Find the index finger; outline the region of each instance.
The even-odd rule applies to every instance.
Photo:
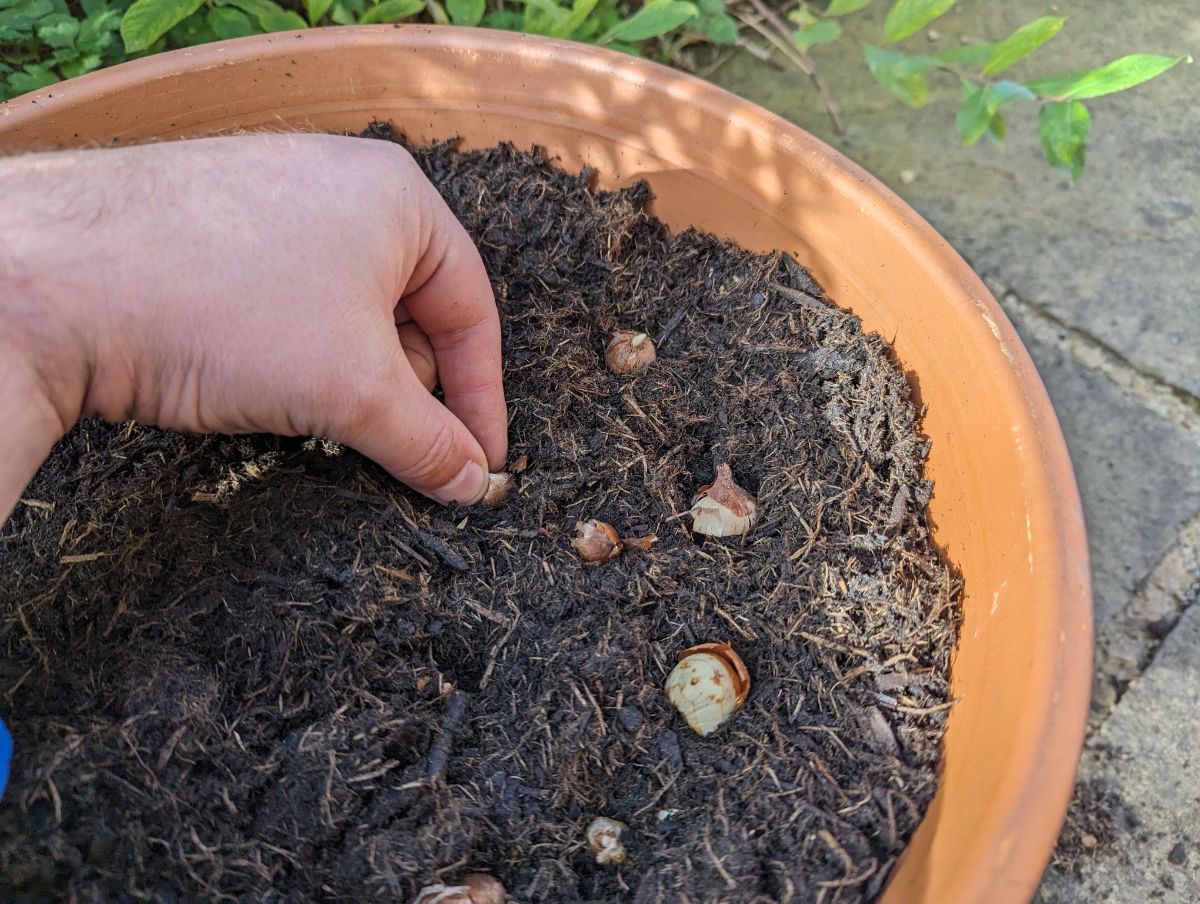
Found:
[[[424,252],[409,281],[409,290],[403,297],[404,305],[431,342],[446,404],[478,440],[494,472],[503,469],[507,455],[507,417],[502,378],[500,317],[481,257],[464,228],[430,187],[432,194],[429,231]]]

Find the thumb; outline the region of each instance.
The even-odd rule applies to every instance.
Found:
[[[462,423],[424,387],[405,359],[400,355],[400,362],[395,366],[392,382],[365,411],[358,430],[348,445],[377,462],[395,477],[417,491],[443,504],[473,504],[482,498],[488,486],[487,459],[479,443]]]

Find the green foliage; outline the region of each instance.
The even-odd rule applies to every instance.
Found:
[[[447,0],[446,8],[452,22],[457,25],[476,26],[482,22],[486,9],[486,0]],[[418,5],[423,7],[423,2]]]
[[[659,37],[674,30],[699,14],[698,8],[692,3],[685,0],[652,0],[630,17],[618,22],[602,35],[597,43],[604,44],[634,42],[639,42]]]
[[[886,17],[884,25],[884,36],[888,42],[896,42],[913,34],[949,10],[957,0],[895,0]]]
[[[102,0],[86,0],[81,5],[83,19],[73,15],[63,0],[0,0],[0,99],[50,86],[62,78],[74,77],[120,60],[123,56],[120,44],[116,39],[124,6]]]
[[[1191,57],[1170,57],[1151,54],[1131,54],[1102,67],[1085,72],[1019,81],[993,77],[1030,56],[1064,27],[1065,19],[1047,15],[1023,25],[1001,41],[966,45],[930,54],[906,54],[864,42],[863,49],[868,68],[879,86],[911,107],[924,107],[932,95],[927,75],[940,71],[958,77],[962,87],[955,128],[963,144],[971,146],[985,136],[1002,145],[1008,129],[1000,108],[1021,101],[1039,104],[1039,130],[1047,162],[1078,180],[1084,168],[1085,144],[1091,129],[1090,111],[1077,101],[1129,89],[1162,74],[1182,62],[1191,62]],[[894,42],[912,35],[952,7],[955,0],[894,0],[885,20],[884,37]]]
[[[956,118],[956,128],[964,145],[973,145],[991,129],[999,141],[1004,137],[1005,127],[1001,118],[998,130],[991,127],[1000,107],[1018,100],[1035,100],[1036,96],[1026,86],[1010,81],[1001,81],[991,85],[982,86],[964,80],[962,105]]]
[[[127,53],[132,54],[146,50],[171,29],[197,11],[203,4],[205,0],[136,0],[126,12],[121,22],[120,31]]]
[[[1172,58],[1153,54],[1133,54],[1121,58],[1105,66],[1080,74],[1055,76],[1030,82],[1029,87],[1039,95],[1065,100],[1079,100],[1097,97],[1118,92],[1136,86],[1165,72],[1181,62],[1193,62],[1190,56]]]
[[[726,45],[736,42],[738,35],[738,22],[727,13],[725,0],[697,0],[698,15],[684,24],[686,30],[703,35],[706,40],[715,45]]]
[[[361,13],[357,21],[361,24],[370,24],[391,23],[410,17],[423,9],[425,5],[419,0],[382,0]]]
[[[792,36],[793,43],[800,51],[806,51],[812,47],[821,44],[833,43],[841,37],[842,33],[841,26],[835,21],[826,19],[817,21],[807,27],[796,30]]]
[[[840,16],[849,14],[860,10],[864,8],[872,2],[872,0],[832,0],[825,12],[826,16]]]
[[[1091,129],[1090,114],[1086,106],[1076,101],[1048,103],[1039,109],[1039,131],[1047,161],[1053,166],[1070,173],[1073,181],[1078,179],[1083,172],[1085,143]]]
[[[318,25],[328,12],[333,3],[333,0],[304,0],[305,14],[307,18],[309,25],[314,27]]]
[[[777,0],[763,0],[786,18],[758,16],[763,7],[752,0],[263,0],[0,0],[0,101],[133,57],[204,42],[330,24],[380,24],[412,19],[444,25],[487,26],[603,45],[632,54],[652,54],[664,62],[686,63],[685,49],[697,44],[729,45],[767,40],[770,48],[757,47],[760,56],[776,49],[806,71],[812,66],[809,51],[818,56],[843,39],[845,18],[871,7],[873,0],[789,0],[793,7],[778,11]],[[1046,15],[1023,25],[1002,40],[913,53],[863,42],[867,71],[884,90],[911,108],[924,107],[933,98],[932,77],[953,78],[962,86],[954,127],[965,146],[985,138],[1002,145],[1008,129],[1002,110],[1018,103],[1038,105],[1038,130],[1048,164],[1078,179],[1083,170],[1091,113],[1080,101],[1130,89],[1192,58],[1134,53],[1087,72],[1015,80],[996,76],[1025,61],[1064,27],[1063,17]],[[888,0],[881,39],[893,45],[915,35],[952,8],[957,0]],[[743,39],[741,21],[749,24]]]
[[[923,73],[927,70],[938,68],[941,64],[937,58],[928,56],[910,56],[864,43],[864,51],[869,70],[880,86],[911,107],[918,108],[927,104],[930,94],[930,87]]]
[[[1000,72],[1027,56],[1055,35],[1065,23],[1065,19],[1060,17],[1042,17],[1019,28],[1009,37],[994,45],[990,45],[991,53],[987,63],[983,66],[982,75],[989,76]]]

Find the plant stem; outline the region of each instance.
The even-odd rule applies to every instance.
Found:
[[[758,15],[772,26],[773,32],[763,28],[756,22],[742,20],[764,36],[809,77],[829,116],[835,132],[839,136],[845,135],[845,127],[838,107],[828,90],[812,58],[807,52],[801,51],[791,43],[791,32],[784,21],[761,0],[748,0]]]

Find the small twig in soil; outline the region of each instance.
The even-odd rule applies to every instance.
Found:
[[[907,508],[907,498],[908,494],[906,486],[900,486],[893,501],[887,524],[888,529],[894,530],[900,526],[904,519]]]
[[[683,308],[678,308],[670,318],[655,341],[655,345],[660,349],[670,336],[680,324],[686,315],[686,310]]]
[[[893,698],[883,694],[877,694],[873,695],[884,705],[893,710],[910,715],[928,715],[950,709],[960,701],[961,697],[954,698],[944,703],[928,707],[913,707],[901,704]]]
[[[440,539],[425,531],[405,519],[401,519],[413,536],[425,551],[435,556],[451,569],[460,573],[466,572],[469,568],[469,562],[461,555]]]
[[[420,564],[428,568],[432,563],[410,546],[393,535],[388,538],[398,549],[415,560]]]
[[[772,281],[769,287],[790,300],[807,308],[825,313],[829,313],[836,310],[822,299],[805,291],[797,289]]]
[[[333,488],[333,494],[347,499],[385,506],[393,511],[425,552],[435,557],[448,567],[460,573],[468,570],[469,562],[442,540],[423,530],[403,516],[392,501],[383,496],[361,493],[340,488]],[[431,563],[402,541],[392,537],[392,541],[400,548],[428,568]]]
[[[429,765],[427,776],[430,782],[437,782],[442,776],[447,765],[454,735],[467,709],[468,695],[461,691],[454,691],[440,725],[441,733],[432,745],[428,759]]]
[[[732,890],[737,888],[738,884],[733,877],[724,866],[720,859],[715,853],[712,846],[710,837],[706,831],[704,839],[704,843],[712,863],[717,872],[721,875],[728,889]]]
[[[188,729],[188,724],[183,724],[172,735],[160,751],[155,764],[156,771],[161,772],[169,762],[179,742]]]

